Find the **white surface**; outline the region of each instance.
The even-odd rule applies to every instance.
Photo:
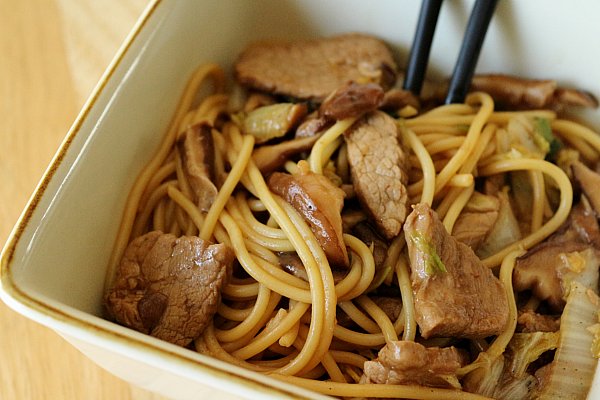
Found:
[[[225,0],[185,1],[163,0],[158,2],[148,18],[73,129],[35,196],[35,200],[5,250],[2,298],[20,312],[61,332],[93,359],[124,378],[147,388],[172,396],[173,383],[179,388],[177,398],[202,398],[196,383],[213,385],[232,392],[266,396],[268,389],[257,383],[246,386],[241,379],[231,379],[223,370],[267,384],[267,379],[120,327],[100,319],[103,284],[106,266],[127,194],[140,169],[150,158],[167,126],[186,80],[197,65],[210,60],[228,67],[248,41],[268,37],[294,38],[354,31],[370,32],[385,39],[396,50],[398,65],[404,65],[417,17],[419,2],[394,0],[373,2],[340,0],[332,1],[245,1]],[[478,68],[480,72],[502,72],[541,78],[556,78],[561,84],[584,87],[600,98],[600,54],[598,50],[600,3],[591,0],[574,3],[556,0],[514,1],[501,1],[485,42]],[[434,76],[446,75],[452,71],[472,1],[453,1],[444,3],[432,50],[431,65]],[[600,127],[600,112],[586,115],[596,127]],[[146,380],[148,367],[157,379]],[[597,384],[593,396],[600,394]]]

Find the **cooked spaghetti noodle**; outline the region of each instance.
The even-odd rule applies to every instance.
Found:
[[[356,237],[344,233],[343,240],[349,251],[350,266],[341,279],[335,281],[326,255],[306,222],[291,205],[270,191],[252,156],[255,140],[238,126],[227,110],[228,96],[224,91],[226,75],[218,65],[210,64],[199,68],[191,79],[160,147],[139,177],[130,193],[110,263],[109,283],[129,241],[153,229],[180,235],[196,235],[207,241],[224,243],[231,247],[245,275],[233,277],[222,293],[223,299],[211,324],[195,344],[198,350],[220,359],[318,392],[336,396],[438,399],[477,399],[481,396],[452,389],[415,386],[359,383],[364,362],[373,358],[383,345],[399,338],[410,341],[418,339],[408,259],[403,234],[392,241],[381,270],[376,270],[373,249]],[[587,147],[587,157],[599,158],[600,141],[595,133],[573,122],[560,120],[551,111],[495,112],[493,99],[483,92],[468,95],[466,104],[442,106],[415,117],[397,119],[400,134],[409,150],[413,172],[407,186],[410,201],[426,203],[435,209],[450,233],[475,190],[475,178],[521,171],[528,173],[533,187],[532,216],[528,232],[523,238],[488,256],[482,263],[491,268],[499,267],[510,306],[510,323],[485,353],[501,354],[512,336],[516,319],[515,301],[510,278],[516,255],[547,238],[565,221],[571,209],[573,190],[565,172],[550,162],[526,155],[517,156],[502,152],[498,136],[504,133],[513,118],[547,118],[567,143]],[[216,184],[219,192],[207,213],[200,211],[194,203],[176,142],[188,127],[206,120],[211,127],[215,144]],[[350,118],[339,121],[326,131],[306,155],[312,173],[321,174],[333,169],[343,182],[349,180],[348,153],[340,137],[357,119]],[[395,286],[402,297],[403,309],[395,319],[391,319],[369,295],[380,285]],[[299,257],[306,271],[306,281],[283,270],[278,263],[277,252],[292,252]],[[559,192],[559,204],[551,204],[545,194],[549,183]],[[486,359],[482,358],[459,371],[463,375],[478,368]],[[352,322],[357,329],[339,325],[340,311]],[[297,161],[288,161],[285,167],[289,172],[299,169]],[[198,101],[195,96],[211,85],[210,93]]]

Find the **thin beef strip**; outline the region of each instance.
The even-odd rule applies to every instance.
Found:
[[[386,238],[390,239],[398,235],[407,214],[407,204],[408,198],[406,186],[408,179],[408,170],[407,153],[401,146],[398,136],[398,130],[395,120],[381,111],[374,111],[366,115],[349,129],[345,134],[353,186],[362,206],[367,210],[381,232]]]
[[[186,346],[201,334],[212,318],[220,301],[220,292],[229,277],[235,254],[224,244],[210,244],[197,237],[191,236],[177,237],[157,231],[153,231],[135,239],[130,243],[118,268],[116,280],[106,296],[106,307],[110,316],[119,323],[163,340],[182,346]]]
[[[413,384],[440,387],[460,387],[456,374],[457,370],[467,362],[467,356],[454,347],[443,348],[437,347],[428,348],[418,343],[410,341],[394,341],[386,344],[380,351],[376,360],[364,362],[364,372],[366,379],[366,383],[391,384]]]
[[[485,267],[470,247],[449,235],[436,213],[426,204],[420,203],[415,206],[413,211],[407,218],[404,228],[412,272],[411,278],[415,304],[416,319],[423,337],[446,336],[472,338],[482,338],[499,334],[505,327],[508,317],[508,301],[502,284],[493,274],[491,270]]]
[[[331,93],[349,81],[378,83],[385,88],[391,86],[395,80],[395,63],[389,48],[379,39],[365,34],[346,34],[333,37],[289,43],[263,42],[250,45],[240,56],[235,65],[235,74],[238,81],[243,85],[254,89],[315,101],[320,103]]]

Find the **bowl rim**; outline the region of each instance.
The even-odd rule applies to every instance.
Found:
[[[302,399],[309,395],[313,397],[323,397],[316,393],[264,375],[255,375],[254,371],[246,370],[228,363],[226,367],[209,363],[211,359],[217,364],[226,362],[198,353],[186,354],[188,349],[171,349],[156,339],[149,337],[145,340],[115,329],[105,326],[92,318],[86,320],[84,311],[70,312],[70,307],[66,306],[64,310],[29,293],[14,281],[12,270],[15,252],[25,231],[30,224],[33,216],[72,143],[111,79],[143,29],[155,14],[158,7],[167,1],[159,0],[151,0],[138,18],[77,115],[36,186],[10,233],[0,253],[0,298],[11,308],[20,314],[60,333],[88,342],[91,337],[104,344],[118,344],[132,349],[132,353],[127,355],[139,360],[143,357],[144,353],[163,358],[168,365],[177,364],[189,371],[200,370],[205,374],[227,379],[246,388],[250,385],[253,390],[268,395],[276,395],[292,399]],[[177,375],[184,376],[181,372],[171,371]],[[112,348],[111,350],[119,353],[118,349]]]

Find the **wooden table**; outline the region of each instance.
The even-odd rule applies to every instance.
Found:
[[[82,105],[149,0],[0,0],[0,244],[4,243],[30,195]],[[0,400],[55,399],[159,399],[163,398],[128,384],[101,369],[52,331],[17,314],[0,302]]]

